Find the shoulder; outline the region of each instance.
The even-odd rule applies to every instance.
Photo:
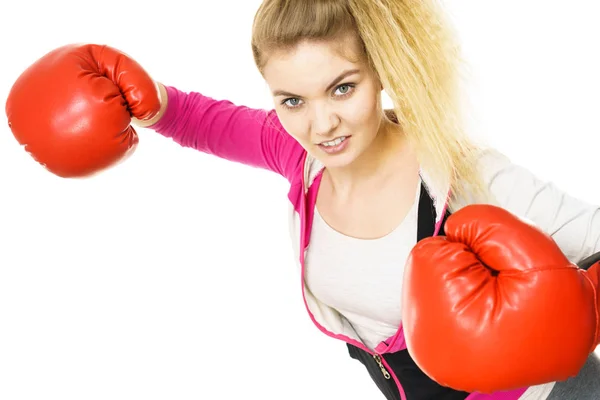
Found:
[[[466,195],[456,199],[453,207],[454,211],[469,204],[480,203],[487,203],[496,205],[518,213],[522,212],[526,205],[531,203],[532,199],[541,188],[552,184],[541,179],[524,166],[514,162],[505,154],[493,147],[487,147],[481,149],[477,158],[477,169],[484,184],[489,197],[484,199]]]
[[[524,166],[513,161],[507,156],[496,149],[490,148],[482,151],[478,159],[478,164],[489,198],[484,200],[479,198],[464,196],[456,201],[453,211],[470,204],[479,203],[492,204],[501,207],[522,218],[532,222],[548,232],[556,232],[560,227],[569,221],[583,216],[588,217],[596,212],[597,207],[574,197],[563,190],[551,180],[540,177]]]

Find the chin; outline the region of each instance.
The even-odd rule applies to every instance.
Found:
[[[315,158],[319,159],[323,165],[327,168],[332,169],[337,169],[347,167],[351,165],[356,159],[356,155],[351,152],[344,154],[329,155],[323,152],[316,148],[316,153]]]

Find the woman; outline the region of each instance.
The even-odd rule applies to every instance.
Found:
[[[434,1],[387,1],[267,0],[260,6],[254,22],[252,45],[256,64],[273,94],[275,110],[267,113],[213,100],[196,93],[185,94],[171,87],[160,86],[162,110],[154,119],[141,123],[181,144],[234,161],[271,170],[285,176],[292,184],[289,197],[294,208],[292,223],[293,238],[303,268],[305,301],[312,320],[326,334],[346,341],[350,356],[362,362],[387,399],[475,399],[479,396],[442,387],[421,372],[405,349],[390,354],[376,355],[387,339],[394,338],[401,324],[400,289],[407,255],[419,237],[429,236],[426,214],[418,212],[424,202],[433,202],[438,217],[442,216],[447,190],[451,192],[449,212],[476,201],[492,202],[532,221],[552,235],[566,255],[574,262],[599,250],[600,221],[596,215],[597,208],[567,196],[494,151],[480,148],[463,133],[458,104],[458,53],[453,34]],[[600,397],[600,363],[593,355],[577,377],[564,382],[550,383],[488,398],[553,399],[590,399]],[[380,93],[383,88],[395,103],[393,112],[382,109]],[[302,204],[303,189],[307,191],[307,204]],[[391,374],[397,375],[401,387],[391,378]],[[298,250],[307,245],[306,255]]]
[[[494,150],[477,146],[464,132],[461,120],[458,77],[459,51],[453,34],[434,0],[265,0],[256,14],[252,36],[252,47],[256,64],[272,92],[275,108],[266,112],[212,99],[200,93],[184,93],[173,87],[157,84],[160,100],[159,108],[152,105],[157,96],[145,85],[146,96],[133,96],[126,84],[122,90],[138,126],[148,127],[186,147],[250,166],[272,171],[289,180],[290,228],[303,282],[303,296],[310,318],[323,333],[346,342],[351,357],[362,363],[386,399],[529,399],[593,399],[600,397],[600,364],[593,354],[578,375],[572,379],[486,395],[458,391],[438,384],[421,371],[407,352],[402,329],[401,301],[404,267],[408,254],[418,240],[444,232],[433,230],[450,214],[474,202],[493,203],[531,221],[553,237],[569,260],[576,262],[600,250],[600,221],[596,207],[577,200],[541,181]],[[395,109],[384,111],[380,97],[384,89],[391,98]],[[131,75],[113,73],[113,81],[131,79]],[[18,103],[16,94],[7,108],[10,115]],[[129,146],[136,141],[128,130],[129,140],[119,140]],[[125,65],[116,61],[112,72]],[[144,75],[136,66],[132,75]],[[93,50],[106,56],[108,49]]]

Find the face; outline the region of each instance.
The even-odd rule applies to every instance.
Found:
[[[262,72],[272,93],[277,114],[284,128],[310,153],[330,168],[338,168],[348,166],[367,150],[376,138],[381,128],[384,116],[381,103],[381,86],[375,74],[358,55],[358,44],[350,40],[343,43],[343,55],[340,49],[340,42],[303,42],[290,51],[282,51],[271,54]]]

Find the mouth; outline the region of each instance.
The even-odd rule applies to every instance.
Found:
[[[332,140],[326,141],[325,141],[318,143],[319,146],[328,147],[334,147],[339,145],[350,137],[351,136],[341,136]]]
[[[330,155],[341,153],[348,147],[349,140],[352,136],[341,136],[329,141],[322,142],[317,145],[322,151]]]

